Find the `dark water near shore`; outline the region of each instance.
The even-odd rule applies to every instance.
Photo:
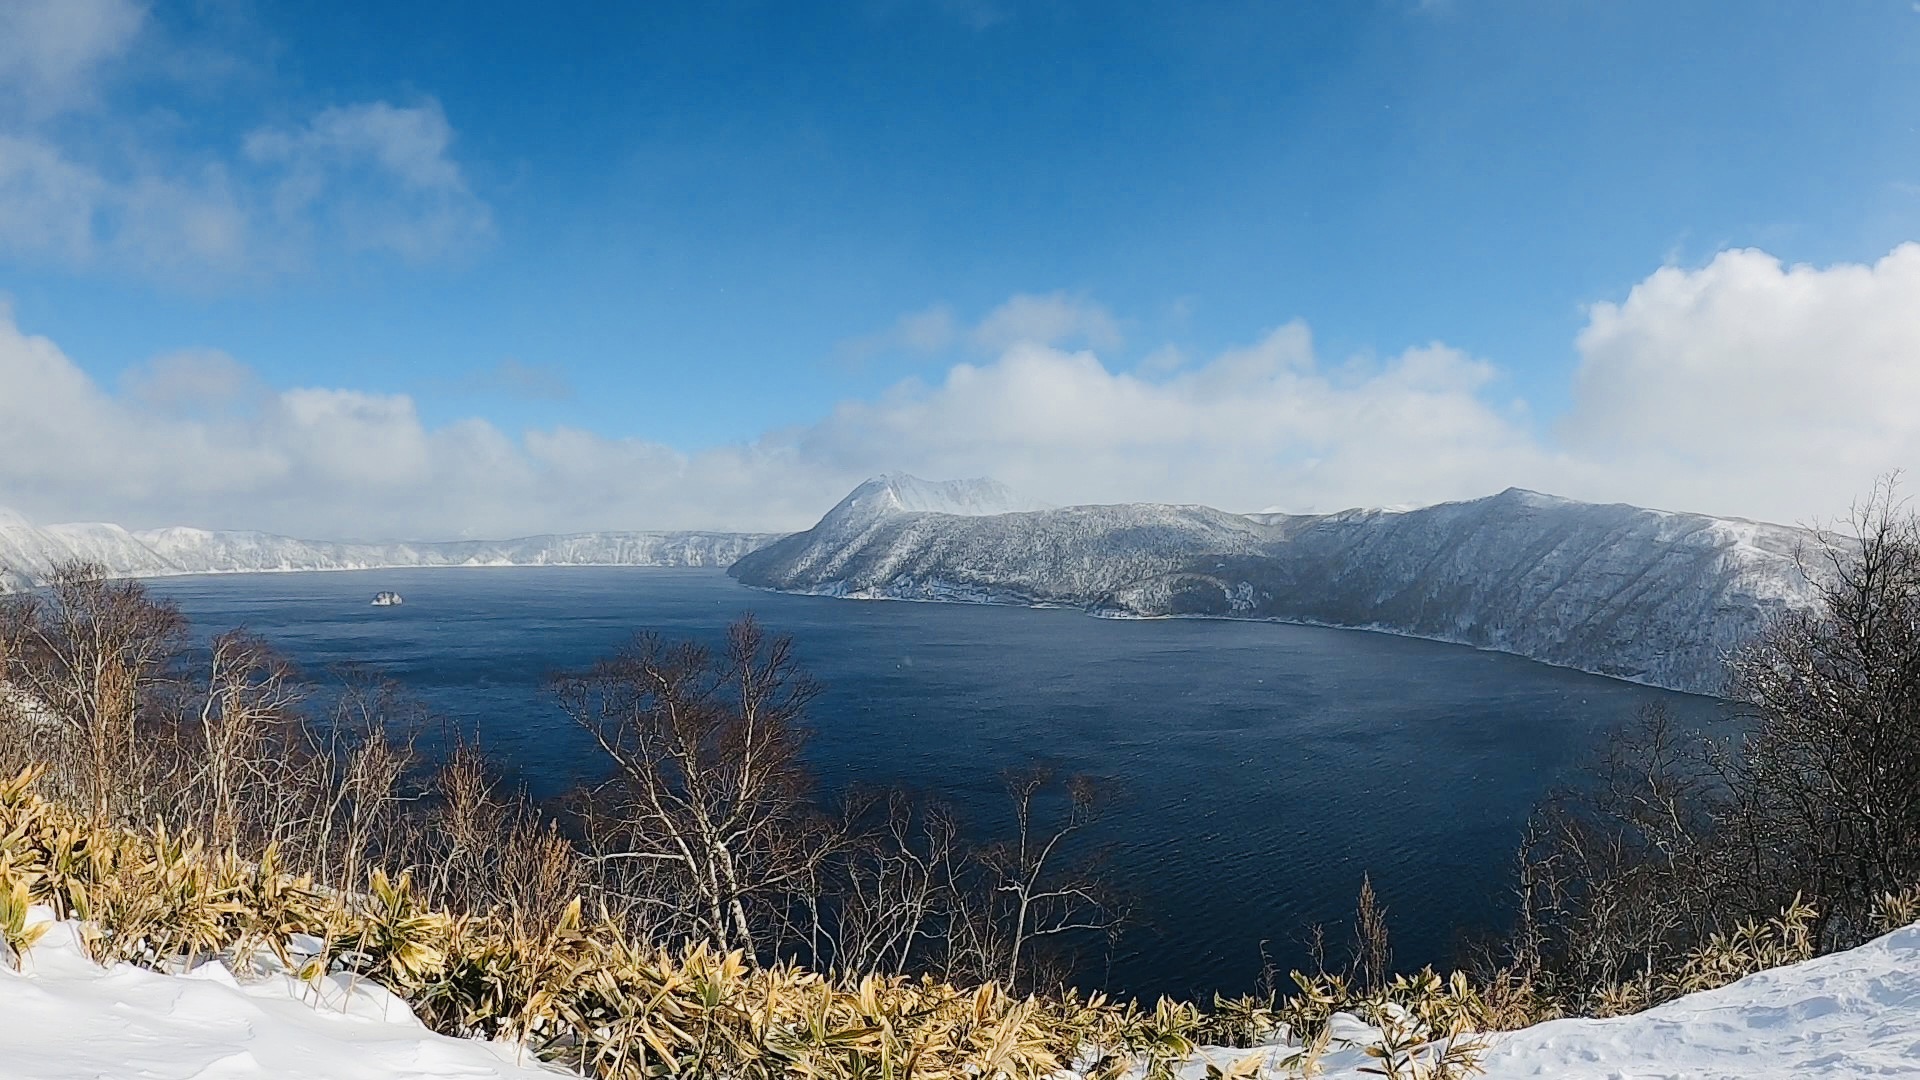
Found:
[[[1249,989],[1259,972],[1261,942],[1281,965],[1303,963],[1305,927],[1321,921],[1336,939],[1365,871],[1389,908],[1398,965],[1446,961],[1460,929],[1500,925],[1521,825],[1532,803],[1645,702],[1664,699],[1682,718],[1706,723],[1717,704],[1467,648],[1361,632],[1229,621],[1093,619],[1077,612],[943,604],[869,603],[753,592],[710,569],[490,568],[182,578],[152,581],[206,632],[245,625],[312,669],[361,662],[401,682],[438,713],[474,730],[542,796],[598,772],[591,746],[540,692],[548,673],[583,667],[639,629],[716,640],[729,619],[751,609],[771,630],[794,635],[802,663],[827,685],[813,712],[812,761],[827,785],[899,783],[940,792],[985,831],[1004,827],[999,770],[1038,759],[1108,780],[1116,798],[1099,831],[1113,845],[1112,870],[1134,896],[1136,916],[1106,980],[1113,989],[1144,994]],[[370,608],[371,595],[386,588],[405,595],[404,607]]]

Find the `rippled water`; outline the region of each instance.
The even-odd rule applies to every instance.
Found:
[[[472,728],[544,795],[598,769],[590,746],[540,692],[548,673],[585,666],[639,629],[715,640],[729,619],[751,609],[772,629],[794,635],[802,661],[828,688],[813,711],[812,761],[827,784],[896,782],[944,793],[969,820],[997,827],[1004,811],[998,771],[1039,759],[1105,779],[1116,796],[1100,837],[1113,845],[1112,868],[1136,898],[1136,920],[1105,979],[1114,988],[1142,994],[1247,989],[1259,973],[1261,942],[1281,965],[1301,963],[1305,927],[1344,920],[1365,871],[1388,906],[1400,964],[1447,960],[1459,930],[1500,923],[1520,827],[1531,804],[1644,701],[1663,700],[1684,717],[1706,723],[1716,703],[1455,646],[1353,631],[1243,622],[1098,620],[1073,611],[838,600],[751,592],[712,569],[489,568],[184,578],[152,582],[207,632],[244,624],[312,668],[363,662],[402,682],[437,711]],[[404,594],[404,607],[371,608],[369,598],[385,588]]]

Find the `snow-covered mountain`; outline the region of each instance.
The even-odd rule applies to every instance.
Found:
[[[868,517],[889,513],[937,513],[964,516],[991,516],[1005,513],[1049,509],[1049,505],[1024,498],[997,480],[986,478],[943,481],[929,481],[905,474],[893,473],[879,476],[860,485],[836,506],[835,511],[840,517]]]
[[[1205,507],[1139,504],[960,515],[926,508],[889,492],[901,478],[884,477],[861,486],[811,530],[769,544],[734,563],[733,576],[757,587],[863,598],[936,599],[1072,605],[1108,615],[1266,618],[1381,630],[1496,649],[1556,664],[1688,691],[1712,693],[1721,689],[1722,657],[1775,612],[1811,600],[1794,552],[1808,538],[1801,530],[1734,519],[1580,502],[1514,489],[1487,498],[1410,510],[1355,510],[1326,515],[1237,515]]]
[[[303,540],[261,533],[175,528],[133,532],[108,524],[34,526],[16,514],[0,513],[0,591],[40,582],[59,563],[79,558],[99,564],[116,576],[143,577],[198,573],[298,571],[445,566],[561,565],[727,566],[752,549],[776,539],[778,534],[678,532],[615,532],[535,536],[502,541],[463,541],[432,543],[343,543]]]

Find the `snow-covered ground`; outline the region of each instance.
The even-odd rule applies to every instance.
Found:
[[[206,963],[184,977],[124,966],[104,970],[85,955],[74,923],[57,923],[24,955],[19,973],[0,966],[0,1076],[8,1080],[98,1080],[102,1078],[234,1080],[271,1077],[286,1080],[418,1080],[553,1077],[555,1070],[517,1057],[511,1048],[439,1036],[422,1027],[402,1002],[376,987],[337,976],[316,991],[280,973],[239,980],[222,963]],[[1562,1020],[1491,1038],[1482,1062],[1488,1080],[1551,1078],[1562,1080],[1814,1080],[1862,1077],[1920,1077],[1920,925],[1901,930],[1854,950],[1763,973],[1635,1016],[1606,1020]],[[1318,1060],[1322,1080],[1360,1080],[1381,1075],[1360,1046],[1368,1030],[1356,1022],[1336,1026],[1356,1044],[1336,1045]],[[1184,1080],[1203,1080],[1209,1061],[1222,1069],[1255,1053],[1276,1064],[1293,1051],[1205,1050],[1177,1071]],[[50,922],[46,909],[35,909],[33,921]],[[1260,1076],[1299,1075],[1285,1069]]]
[[[249,1077],[282,1080],[528,1080],[556,1075],[530,1058],[516,1065],[512,1048],[440,1036],[421,1025],[404,1003],[379,987],[334,975],[316,990],[281,972],[241,981],[220,961],[206,962],[185,976],[165,975],[126,964],[106,971],[90,959],[77,937],[77,923],[61,922],[24,953],[18,973],[0,964],[0,1078],[7,1080],[238,1080]],[[29,921],[50,922],[50,911],[38,907]]]
[[[1920,926],[1910,926],[1855,949],[1756,974],[1721,989],[1694,994],[1637,1015],[1603,1020],[1567,1019],[1489,1038],[1480,1061],[1484,1080],[1833,1080],[1870,1077],[1920,1077]],[[1319,1059],[1322,1080],[1378,1080],[1380,1066],[1358,1046],[1335,1047]],[[1210,1048],[1177,1072],[1183,1080],[1203,1080],[1208,1061],[1224,1070],[1255,1051]],[[1356,1023],[1346,1029],[1362,1042],[1368,1029]],[[1272,1060],[1292,1051],[1261,1051]]]
[[[1489,1080],[1550,1077],[1572,1080],[1649,1080],[1660,1078],[1771,1080],[1876,1077],[1920,1077],[1920,926],[1909,926],[1856,949],[1753,975],[1720,990],[1695,994],[1641,1014],[1610,1020],[1562,1020],[1518,1032],[1495,1046],[1486,1061]]]

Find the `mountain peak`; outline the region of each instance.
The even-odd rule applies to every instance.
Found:
[[[885,473],[868,480],[857,487],[834,508],[833,516],[862,518],[892,513],[933,513],[973,517],[1045,509],[1046,505],[1020,496],[999,481],[985,477],[931,482],[905,473]]]

